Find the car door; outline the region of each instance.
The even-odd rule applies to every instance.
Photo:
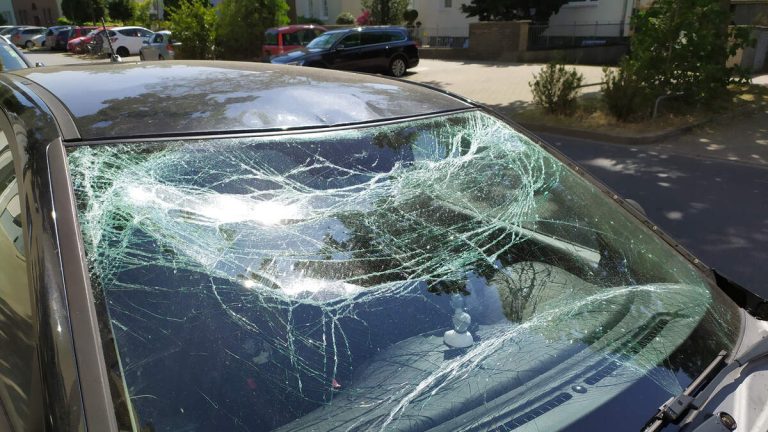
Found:
[[[389,39],[388,35],[384,32],[380,31],[369,31],[362,33],[361,48],[361,63],[363,70],[370,71],[377,71],[388,68],[388,57],[387,52],[389,48],[387,43]]]
[[[31,293],[28,284],[22,223],[22,209],[11,144],[14,134],[4,114],[0,113],[0,185],[0,426],[7,422],[14,431],[36,430],[43,425],[39,424],[42,415],[39,405],[36,376],[39,372],[33,365],[37,364]]]
[[[361,70],[362,65],[361,50],[361,32],[355,31],[342,38],[335,46],[330,54],[330,59],[329,63],[332,68],[342,70]]]
[[[165,42],[164,36],[162,33],[158,33],[150,38],[149,44],[145,46],[145,59],[152,60],[157,60],[160,54]]]

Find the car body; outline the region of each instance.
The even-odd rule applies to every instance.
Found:
[[[93,40],[94,36],[104,30],[96,28],[86,34],[82,36],[73,38],[67,41],[67,51],[77,54],[81,54],[87,52],[87,47]]]
[[[27,48],[31,48],[37,45],[42,47],[42,41],[37,43],[31,39],[41,35],[45,36],[47,29],[43,27],[33,27],[29,26],[18,29],[12,33],[10,38],[12,43],[13,43],[17,46]]]
[[[175,61],[87,65],[80,68],[51,67],[0,73],[0,347],[0,430],[172,430],[195,431],[264,430],[297,431],[640,430],[660,406],[692,383],[709,382],[695,397],[704,396],[675,427],[699,432],[732,414],[742,431],[765,431],[767,419],[760,414],[768,395],[764,380],[768,334],[766,303],[700,263],[627,202],[535,137],[473,102],[409,82],[359,74],[257,63]]]
[[[404,75],[407,69],[417,66],[419,62],[418,49],[415,42],[410,38],[407,30],[401,27],[375,26],[335,30],[327,32],[312,41],[305,47],[271,59],[272,63],[328,68],[341,70],[369,72],[383,72],[398,77]]]
[[[58,26],[49,27],[45,35],[45,46],[52,50],[58,49],[62,49],[66,47],[66,39],[63,45],[58,42],[58,36],[63,33],[68,34],[70,30],[74,28],[74,26],[68,25]]]
[[[148,39],[153,33],[152,31],[142,27],[115,27],[107,31],[111,41],[113,49],[118,56],[125,57],[132,55],[138,55],[142,46],[144,41]],[[105,42],[102,48],[102,54],[109,54],[109,45]]]
[[[68,50],[68,46],[69,42],[73,39],[79,38],[87,35],[98,27],[82,27],[76,26],[67,30],[61,31],[56,34],[55,40],[51,48],[54,49],[64,50]]]
[[[2,64],[2,71],[10,71],[32,67],[33,65],[24,55],[21,51],[4,36],[0,36],[0,64]]]
[[[2,26],[2,29],[0,29],[0,35],[4,36],[8,36],[18,29],[23,28],[28,26]]]
[[[46,34],[39,34],[29,39],[29,41],[24,46],[28,49],[43,47],[47,47],[47,39],[45,35]]]
[[[267,29],[265,33],[265,40],[262,46],[262,56],[267,60],[274,56],[278,56],[290,51],[304,47],[312,40],[321,34],[327,31],[325,27],[312,24],[299,24]]]
[[[173,60],[175,55],[175,47],[180,45],[179,43],[172,40],[170,31],[158,31],[147,40],[146,40],[140,50],[140,60]]]

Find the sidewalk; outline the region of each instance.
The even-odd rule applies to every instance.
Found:
[[[469,98],[508,114],[512,113],[526,106],[533,100],[528,83],[544,65],[430,60],[426,59],[405,78],[414,81],[429,84]],[[657,149],[691,156],[713,158],[760,165],[768,167],[768,103],[761,110],[751,115],[736,114],[732,117],[726,116],[697,128],[690,132],[663,141],[657,144],[643,144],[648,150]],[[599,83],[602,78],[602,68],[594,66],[574,66],[585,78],[585,84]],[[753,78],[753,83],[768,86],[768,74]],[[598,87],[586,87],[585,93],[598,92]]]

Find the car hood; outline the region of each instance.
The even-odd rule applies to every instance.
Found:
[[[317,57],[330,51],[326,49],[314,49],[300,48],[278,56],[273,57],[270,61],[274,63],[282,64],[306,60],[310,58]]]

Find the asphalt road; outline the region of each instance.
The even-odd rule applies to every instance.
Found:
[[[764,166],[701,158],[636,147],[609,144],[544,134],[539,134],[542,138],[587,169],[592,174],[624,197],[636,200],[644,209],[650,219],[708,265],[763,297],[768,299],[768,274],[763,267],[768,261],[768,169]]]

